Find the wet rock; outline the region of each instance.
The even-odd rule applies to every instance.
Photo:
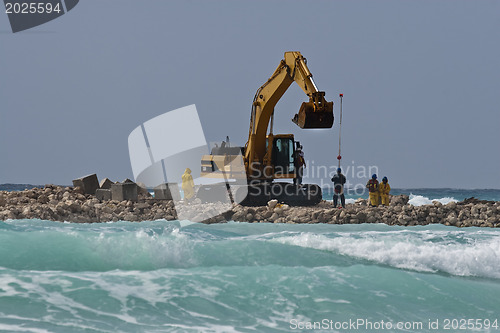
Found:
[[[477,199],[473,197],[472,197],[464,199],[462,202],[457,203],[460,205],[464,205],[471,204],[475,205],[483,203],[489,203],[489,201],[481,200]]]

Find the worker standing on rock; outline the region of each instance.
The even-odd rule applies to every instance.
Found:
[[[373,174],[371,179],[367,182],[366,186],[369,190],[369,205],[373,207],[377,207],[379,204],[379,183],[377,180],[377,175]]]
[[[381,204],[385,206],[389,206],[389,193],[391,189],[390,185],[388,183],[388,178],[383,176],[382,183],[379,184],[379,191],[381,202]]]
[[[184,194],[184,199],[187,200],[191,199],[194,195],[194,183],[193,179],[191,175],[191,170],[190,168],[186,168],[184,173],[182,176],[182,187]]]
[[[341,207],[345,209],[344,183],[345,185],[346,181],[346,177],[341,173],[341,168],[337,168],[337,174],[334,175],[331,180],[334,184],[334,189],[333,200],[334,208],[337,208],[338,198],[340,195],[341,203]]]

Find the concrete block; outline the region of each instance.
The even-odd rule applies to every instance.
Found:
[[[103,178],[105,179],[101,180],[100,184],[99,184],[101,189],[111,189],[111,185],[114,183],[108,178]]]
[[[73,186],[75,187],[79,187],[83,190],[84,194],[88,194],[95,195],[96,191],[99,187],[99,184],[98,179],[96,174],[91,174],[93,175],[90,175],[73,180]]]
[[[131,182],[129,183],[122,183],[112,184],[111,187],[111,192],[112,198],[113,200],[122,201],[127,200],[134,201],[138,201],[138,189],[137,184]]]
[[[154,188],[154,195],[155,199],[174,200],[181,200],[179,188],[177,183],[166,183],[158,186]]]
[[[97,189],[96,192],[96,198],[101,201],[105,201],[113,199],[112,198],[112,194],[110,189]]]

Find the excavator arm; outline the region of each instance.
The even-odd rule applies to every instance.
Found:
[[[300,52],[286,52],[278,67],[268,81],[257,90],[253,101],[248,141],[246,146],[245,155],[245,162],[247,169],[247,173],[251,179],[256,171],[261,174],[263,167],[271,164],[270,155],[267,151],[266,144],[267,131],[271,119],[271,127],[269,135],[269,141],[272,142],[272,118],[275,106],[291,84],[295,81],[306,94],[310,101],[302,103],[299,113],[295,115],[292,121],[302,128],[331,128],[333,125],[333,102],[327,102],[324,97],[325,93],[318,90],[312,78],[312,75],[307,66],[307,62]]]

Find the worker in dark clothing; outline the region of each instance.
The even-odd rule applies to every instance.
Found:
[[[301,185],[302,183],[302,179],[304,170],[303,170],[306,166],[305,158],[304,157],[303,146],[300,146],[296,149],[295,154],[296,178],[295,176],[294,180],[294,184],[297,185]]]
[[[340,195],[341,203],[341,207],[345,209],[344,183],[345,185],[346,181],[346,177],[341,173],[341,168],[337,168],[337,173],[333,176],[331,180],[334,184],[334,188],[333,201],[334,206],[336,209],[338,202],[338,198]]]

